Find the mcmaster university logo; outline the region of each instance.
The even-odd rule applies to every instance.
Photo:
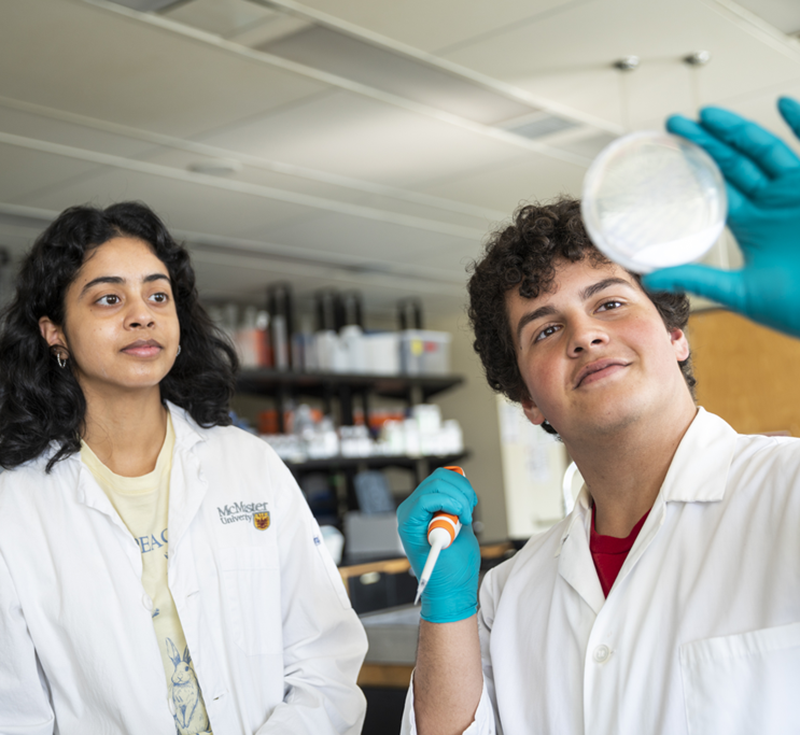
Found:
[[[259,530],[266,530],[270,525],[270,514],[267,508],[268,503],[264,502],[252,503],[238,502],[217,508],[220,521],[223,525],[240,521],[252,522],[255,528]]]

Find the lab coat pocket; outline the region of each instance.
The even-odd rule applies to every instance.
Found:
[[[800,622],[734,635],[708,639],[685,644],[680,647],[680,661],[685,698],[688,730],[691,735],[752,735],[757,732],[773,735],[788,735],[800,732],[800,708],[798,704],[797,684],[800,679]]]
[[[253,546],[220,549],[219,557],[225,604],[234,638],[238,646],[248,655],[276,654],[282,651],[282,625],[280,587],[280,570],[267,549]]]

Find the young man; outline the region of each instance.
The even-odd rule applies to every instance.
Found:
[[[441,557],[424,593],[417,665],[405,715],[404,732],[430,733],[704,733],[800,732],[800,713],[794,705],[800,667],[800,441],[737,435],[724,421],[694,406],[684,325],[689,311],[683,297],[645,291],[638,278],[601,257],[584,234],[577,201],[561,201],[553,206],[521,208],[511,226],[493,236],[470,282],[470,315],[489,384],[520,403],[529,420],[559,434],[586,481],[572,514],[546,533],[535,537],[512,559],[488,573],[480,590],[480,609],[476,615],[479,553],[469,525],[476,498],[467,480],[443,469],[431,475],[398,510],[401,538],[418,574],[427,553],[425,530],[431,513],[441,509],[459,515],[465,528]],[[733,306],[755,304],[790,331],[798,311],[781,316],[774,304],[795,299],[792,289],[781,289],[783,264],[761,257],[741,279],[763,287],[766,271],[773,274],[772,308],[762,309],[756,288]],[[744,230],[768,250],[784,248],[790,229],[758,231],[757,223],[769,221],[759,211]],[[739,139],[724,152],[767,154],[763,137],[749,147]],[[732,227],[745,218],[741,197],[732,197]],[[765,164],[754,154],[747,157],[779,179],[774,155]],[[706,127],[699,129],[709,147],[726,136]],[[728,132],[744,122],[737,118],[721,126]],[[800,107],[792,106],[787,119],[800,120]],[[800,185],[792,204],[800,217]],[[670,286],[687,276],[677,271]]]

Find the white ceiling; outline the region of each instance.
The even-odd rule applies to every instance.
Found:
[[[302,300],[322,286],[362,289],[368,313],[385,316],[402,296],[420,295],[430,317],[461,309],[466,264],[476,255],[489,228],[508,217],[521,201],[579,193],[585,169],[602,146],[628,129],[660,127],[667,113],[693,114],[699,104],[726,105],[784,134],[773,104],[778,94],[800,95],[800,4],[792,0],[444,0],[118,0],[3,0],[0,12],[0,240],[17,258],[52,217],[67,206],[88,201],[101,206],[130,197],[147,201],[192,248],[203,296],[261,304],[269,281],[290,280]],[[692,69],[681,60],[698,49],[712,52],[706,67]],[[613,62],[629,54],[641,57],[639,69],[628,73],[615,70]],[[203,165],[228,167],[222,175],[204,173]]]

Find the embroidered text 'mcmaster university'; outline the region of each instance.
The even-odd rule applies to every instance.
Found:
[[[267,510],[268,503],[264,502],[253,503],[237,502],[230,505],[226,505],[222,507],[217,507],[218,512],[222,523],[229,523],[242,520],[251,520],[254,513],[263,512]]]

